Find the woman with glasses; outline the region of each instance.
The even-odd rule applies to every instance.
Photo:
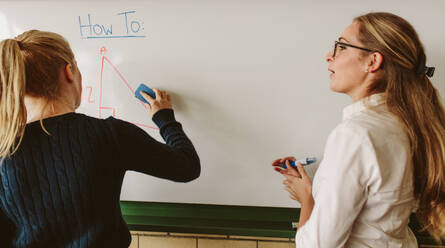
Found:
[[[445,236],[445,114],[438,95],[429,78],[433,76],[434,68],[425,66],[426,58],[425,51],[414,28],[405,19],[389,13],[370,13],[358,17],[347,27],[326,57],[331,81],[331,90],[349,95],[354,102],[343,110],[343,120],[332,132],[327,140],[323,159],[312,182],[301,165],[294,169],[288,163],[294,157],[287,157],[275,160],[272,165],[287,178],[283,182],[292,199],[300,201],[301,211],[296,238],[296,247],[417,247],[416,239],[408,226],[410,214],[415,211],[421,224],[437,239]],[[287,169],[282,168],[283,163],[287,164]]]

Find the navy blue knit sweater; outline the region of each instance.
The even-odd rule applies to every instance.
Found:
[[[184,133],[180,123],[176,121],[172,110],[160,110],[153,118],[167,144],[159,143],[141,129],[130,123],[113,118],[102,120],[75,113],[71,113],[44,119],[44,126],[51,135],[47,135],[41,128],[39,121],[27,124],[21,145],[17,152],[2,162],[0,170],[0,247],[128,247],[132,238],[122,217],[119,200],[123,178],[126,170],[132,170],[179,182],[187,182],[200,176],[200,164],[198,156],[191,142]]]

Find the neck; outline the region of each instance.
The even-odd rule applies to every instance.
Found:
[[[352,99],[354,103],[355,102],[359,101],[362,99],[372,94],[368,91],[368,87],[369,83],[363,83],[360,87],[355,90],[355,91],[347,93]]]
[[[25,103],[27,114],[27,123],[28,123],[42,119],[48,118],[54,116],[62,115],[68,113],[76,111],[72,106],[61,101],[57,101],[57,100],[49,102],[46,99],[42,98],[29,96],[25,96]]]

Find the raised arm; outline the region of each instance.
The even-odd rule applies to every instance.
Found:
[[[142,94],[150,104],[144,104],[152,117],[153,122],[159,127],[161,135],[167,144],[164,144],[157,141],[140,128],[130,123],[114,119],[112,125],[119,148],[124,157],[123,162],[123,169],[136,171],[162,178],[180,182],[187,182],[196,179],[200,174],[200,161],[197,153],[192,143],[184,132],[180,123],[175,120],[174,112],[171,106],[170,96],[165,92],[154,89],[156,96],[156,100],[146,94]]]

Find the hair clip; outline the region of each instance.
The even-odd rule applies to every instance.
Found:
[[[420,61],[419,61],[416,73],[419,74],[424,74],[429,77],[431,78],[434,75],[435,67],[429,67],[425,65],[426,59],[425,55],[423,54],[424,55],[420,56]]]
[[[425,66],[425,68],[424,72],[427,76],[431,78],[434,74],[435,70],[435,67],[429,67]]]

